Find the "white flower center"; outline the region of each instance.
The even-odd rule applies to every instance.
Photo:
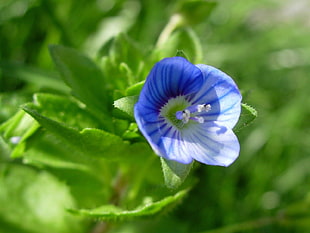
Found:
[[[209,104],[204,104],[200,105],[194,105],[187,108],[181,111],[177,111],[175,115],[178,120],[183,120],[181,121],[185,124],[189,122],[190,119],[199,123],[204,123],[204,118],[201,116],[197,116],[197,114],[210,111],[211,109],[211,105]]]
[[[171,98],[160,110],[160,117],[162,117],[166,122],[180,130],[186,128],[190,126],[190,123],[199,123],[201,124],[205,122],[205,117],[204,113],[205,113],[211,110],[211,105],[209,104],[205,104],[191,105],[191,104],[188,100],[187,101],[185,96],[178,96],[174,98]]]

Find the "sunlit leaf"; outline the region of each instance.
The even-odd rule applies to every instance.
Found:
[[[31,117],[23,111],[18,111],[15,115],[1,125],[0,126],[0,132],[3,136],[3,138],[6,142],[6,147],[9,147],[11,150],[11,157],[18,157],[22,156],[23,153],[25,148],[25,142],[28,138],[34,134],[39,127],[39,124]]]
[[[114,102],[114,107],[120,110],[125,113],[129,118],[131,120],[135,119],[134,118],[134,106],[135,104],[138,100],[138,96],[128,96],[119,99],[115,101]]]
[[[172,160],[168,160],[161,157],[162,171],[163,171],[165,183],[167,187],[171,189],[175,189],[179,187],[184,181],[185,179],[188,175],[192,167],[192,163],[190,164],[183,164]]]
[[[97,67],[95,63],[85,56],[77,51],[73,49],[64,47],[59,45],[51,45],[50,48],[50,52],[57,69],[58,69],[64,80],[67,84],[72,90],[73,94],[83,102],[98,115],[101,115],[101,113],[108,113],[108,104],[109,102],[107,92],[107,86],[106,80],[101,70]]]
[[[234,127],[234,131],[236,131],[236,132],[242,129],[247,126],[254,121],[258,114],[256,110],[254,108],[247,104],[242,103],[241,106],[242,108],[240,117],[238,122],[236,126]]]
[[[105,221],[112,220],[125,220],[138,218],[145,217],[149,217],[162,212],[167,211],[172,208],[182,200],[189,190],[185,189],[180,191],[172,196],[168,196],[158,201],[154,201],[150,198],[146,197],[142,204],[134,209],[129,210],[119,207],[112,205],[105,205],[91,210],[83,209],[70,209],[69,211],[75,214],[79,215],[86,216]]]
[[[32,104],[27,104],[23,106],[23,109],[35,119],[39,122],[39,124],[61,139],[70,144],[78,151],[86,155],[94,157],[103,158],[115,159],[124,153],[125,145],[121,138],[113,134],[106,132],[102,130],[91,128],[80,131],[64,124],[60,123],[40,114],[36,109],[36,107]]]
[[[98,128],[101,126],[96,117],[95,117],[89,112],[84,104],[71,97],[59,95],[43,93],[36,93],[34,96],[34,101],[35,105],[33,105],[41,114],[49,117],[49,118],[66,124],[77,129],[90,128]]]
[[[141,90],[142,90],[143,84],[144,86],[145,81],[140,81],[142,82],[139,82],[131,86],[126,89],[126,95],[129,96],[139,95]]]

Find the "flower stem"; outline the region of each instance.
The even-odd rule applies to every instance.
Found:
[[[179,14],[175,14],[171,16],[169,21],[159,36],[158,41],[157,39],[156,47],[160,47],[161,46],[166,42],[173,31],[184,24],[184,20],[182,16]]]

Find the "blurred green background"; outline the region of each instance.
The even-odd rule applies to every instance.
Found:
[[[310,232],[310,120],[310,100],[309,96],[310,76],[310,2],[306,0],[235,0],[227,1],[221,0],[208,20],[193,27],[201,42],[202,62],[219,68],[232,76],[243,92],[243,102],[253,105],[259,111],[259,116],[253,124],[238,133],[241,145],[241,153],[237,161],[229,168],[201,166],[195,171],[199,181],[190,194],[176,210],[159,218],[115,224],[114,232],[163,232]],[[60,44],[75,48],[95,59],[98,50],[114,36],[121,32],[125,32],[142,48],[151,50],[161,31],[166,25],[177,2],[164,0],[66,0],[1,0],[0,5],[0,124],[18,111],[20,104],[31,101],[33,92],[55,92],[54,88],[66,90],[59,81],[48,51],[48,44]],[[10,226],[11,232],[22,232],[19,227]],[[6,230],[1,230],[3,213],[0,206],[0,233]]]

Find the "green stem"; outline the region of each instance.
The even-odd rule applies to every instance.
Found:
[[[163,30],[159,36],[158,40],[156,44],[156,47],[159,47],[163,45],[168,39],[173,31],[184,24],[184,21],[182,16],[178,14],[173,14],[175,15],[172,15],[168,23]]]

